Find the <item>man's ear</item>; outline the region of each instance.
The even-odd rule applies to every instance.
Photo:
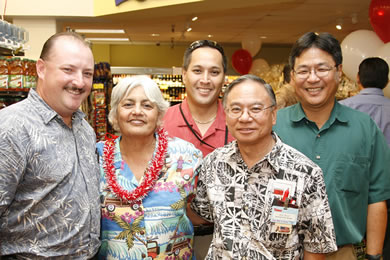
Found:
[[[46,65],[44,61],[42,59],[38,59],[36,63],[36,67],[38,78],[44,78],[45,73],[46,69]]]

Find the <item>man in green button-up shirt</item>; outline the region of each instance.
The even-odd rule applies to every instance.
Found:
[[[321,167],[323,171],[339,248],[335,255],[328,255],[326,259],[355,259],[352,244],[360,243],[366,234],[368,259],[373,259],[382,253],[382,249],[386,226],[387,213],[385,201],[390,198],[390,151],[383,135],[371,118],[367,115],[341,105],[336,101],[335,96],[342,72],[342,56],[339,42],[329,34],[306,33],[293,46],[290,56],[291,76],[291,83],[294,87],[299,100],[298,104],[283,109],[278,112],[276,125],[274,129],[284,142],[301,151]]]

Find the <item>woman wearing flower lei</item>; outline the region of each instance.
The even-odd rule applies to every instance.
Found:
[[[187,198],[193,193],[195,176],[194,170],[201,161],[201,152],[188,142],[177,138],[168,138],[167,134],[161,126],[163,116],[169,105],[164,99],[159,88],[155,82],[145,75],[122,79],[112,92],[109,119],[110,123],[120,136],[116,138],[111,138],[97,144],[101,174],[100,187],[102,202],[102,217],[101,236],[102,244],[99,254],[99,259],[192,259],[193,227],[186,213]]]

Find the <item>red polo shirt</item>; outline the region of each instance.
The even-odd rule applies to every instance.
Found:
[[[215,149],[207,145],[200,142],[194,135],[191,130],[187,125],[181,114],[179,106],[181,105],[179,104],[169,108],[165,115],[163,119],[163,126],[170,136],[174,136],[180,138],[189,142],[195,145],[203,154],[204,157]],[[216,148],[224,146],[226,132],[227,130],[224,110],[222,104],[220,100],[218,102],[218,108],[216,120],[212,124],[207,131],[204,136],[201,136],[200,131],[193,119],[191,115],[187,101],[185,98],[181,104],[182,111],[185,117],[189,124],[192,128],[194,132],[198,134],[199,138],[205,142]],[[229,132],[228,135],[227,143],[231,142],[234,139]]]

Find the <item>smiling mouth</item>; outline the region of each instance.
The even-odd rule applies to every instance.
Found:
[[[321,87],[317,87],[315,88],[307,88],[306,91],[308,91],[310,93],[316,93],[320,92],[323,88]]]
[[[253,132],[254,130],[255,129],[247,128],[241,128],[237,130],[240,132],[245,132],[243,133],[249,132]]]
[[[204,88],[197,88],[197,90],[198,90],[200,94],[208,94],[212,92],[212,89]]]
[[[130,123],[138,125],[144,124],[147,122],[142,121],[144,120],[136,119],[132,119],[128,121],[130,122]]]

